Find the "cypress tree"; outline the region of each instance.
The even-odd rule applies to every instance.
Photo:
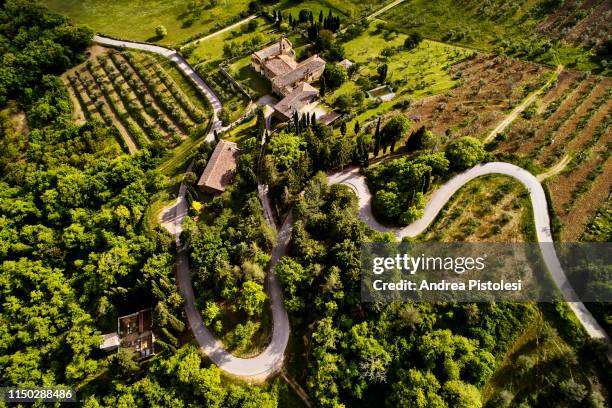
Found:
[[[343,137],[344,135],[345,137],[347,130],[346,122],[342,122],[340,126],[340,131]]]
[[[379,153],[381,141],[380,128],[381,119],[379,116],[378,120],[375,133],[375,139],[374,156],[377,157]]]
[[[359,133],[360,127],[359,121],[356,121],[354,127],[354,132],[356,136]]]

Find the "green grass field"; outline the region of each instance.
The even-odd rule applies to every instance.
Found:
[[[254,20],[258,23],[257,29],[253,32],[243,33],[241,31],[242,26],[237,27],[233,30],[221,33],[197,45],[189,57],[189,62],[193,64],[203,62],[211,62],[218,63],[225,59],[223,48],[225,43],[232,42],[242,44],[259,36],[262,44],[264,44],[278,36],[279,34],[275,32],[274,24],[269,22],[264,18],[261,17]]]
[[[346,17],[357,18],[363,14],[368,14],[380,8],[385,4],[390,2],[390,0],[370,0],[366,2],[355,0],[308,0],[301,2],[290,0],[284,0],[279,3],[278,8],[289,11],[290,9],[296,17],[299,10],[304,9],[311,10],[316,17],[321,9],[325,14],[331,9],[334,13],[338,13]]]
[[[251,66],[251,56],[247,56],[236,61],[230,65],[230,69],[235,78],[244,86],[248,87],[260,96],[271,92],[271,86],[269,81],[263,76],[255,71]]]
[[[548,39],[542,34],[538,34],[537,27],[540,22],[546,19],[548,15],[537,11],[538,0],[525,0],[521,2],[507,2],[495,0],[488,6],[474,0],[459,2],[451,0],[409,0],[380,16],[387,21],[391,27],[403,32],[417,31],[427,38],[470,47],[489,52],[498,50],[517,57],[554,66],[560,64],[581,70],[595,70],[599,67],[589,59],[589,51],[576,47],[552,42],[549,49],[542,48]]]
[[[374,33],[375,29],[370,29],[369,33],[352,40],[345,44],[346,55],[351,61],[362,64],[361,75],[375,76],[377,67],[383,62],[388,64],[387,82],[398,80],[406,80],[406,83],[394,91],[400,94],[407,90],[412,89],[409,93],[415,96],[434,94],[439,93],[451,88],[455,82],[443,68],[449,64],[461,59],[471,51],[438,42],[425,40],[415,49],[408,51],[403,50],[388,58],[379,58],[380,52],[387,47],[401,47],[406,37],[402,34],[386,40],[383,35]],[[420,82],[428,83],[423,89],[417,89]]]
[[[358,37],[344,44],[346,58],[361,65],[358,76],[365,76],[371,78],[374,86],[380,85],[376,82],[377,68],[385,62],[388,66],[388,74],[385,82],[391,84],[397,96],[392,100],[358,111],[355,119],[347,123],[347,128],[352,129],[357,119],[362,125],[378,115],[383,114],[393,109],[393,105],[404,96],[413,99],[419,99],[426,96],[442,93],[452,88],[456,83],[444,68],[462,58],[472,51],[466,49],[434,41],[425,40],[416,48],[409,51],[401,49],[407,35],[401,34],[386,36],[382,33],[377,33],[374,22],[368,30]],[[343,94],[352,94],[360,88],[354,81],[347,81],[340,88],[325,96],[325,101],[330,104],[339,96]],[[397,53],[389,57],[381,57],[381,51],[388,47],[400,47]],[[371,102],[366,98],[365,104]]]
[[[100,33],[122,38],[142,41],[155,39],[155,26],[164,25],[168,31],[168,35],[158,42],[162,44],[177,44],[191,36],[206,31],[248,9],[249,0],[217,0],[217,5],[202,12],[201,16],[190,24],[190,16],[187,6],[189,1],[173,0],[162,1],[158,0],[146,1],[142,0],[132,1],[110,0],[44,0],[43,3],[52,10],[69,16],[74,23],[87,25]]]

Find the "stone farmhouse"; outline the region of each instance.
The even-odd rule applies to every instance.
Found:
[[[225,191],[226,186],[230,184],[235,174],[239,157],[239,150],[236,143],[225,140],[220,140],[217,144],[197,184],[201,191],[213,194],[219,194]]]
[[[251,59],[251,63],[255,71],[266,77],[271,83],[273,93],[282,98],[274,107],[276,113],[280,120],[289,120],[296,112],[300,114],[307,111],[309,106],[318,99],[319,91],[309,84],[320,78],[324,71],[326,62],[316,54],[299,63],[295,60],[295,52],[290,41],[282,37],[279,41],[253,54]]]

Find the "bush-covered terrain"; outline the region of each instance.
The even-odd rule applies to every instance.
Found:
[[[499,53],[552,65],[561,64],[582,70],[591,70],[609,74],[609,48],[605,46],[610,40],[609,24],[604,22],[609,16],[610,6],[608,2],[594,2],[545,0],[535,1],[530,0],[509,2],[496,0],[486,2],[474,1],[457,2],[450,0],[411,0],[384,14],[383,18],[388,19],[393,26],[402,31],[417,31],[427,38],[465,45],[486,51]]]

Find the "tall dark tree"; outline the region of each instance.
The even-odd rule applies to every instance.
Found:
[[[347,130],[346,122],[342,122],[340,126],[340,131],[343,137],[344,135],[345,137]]]
[[[354,126],[354,132],[356,136],[359,133],[360,129],[360,125],[358,120],[356,120]]]
[[[378,78],[379,82],[382,83],[386,80],[388,72],[388,66],[385,62],[385,64],[383,64],[377,68]]]
[[[387,146],[391,146],[391,152],[395,151],[395,146],[396,142],[400,140],[406,133],[410,127],[410,123],[406,116],[402,114],[398,114],[394,116],[387,122],[382,130],[382,137],[383,151],[386,151]]]
[[[354,154],[354,160],[356,164],[363,168],[367,168],[369,164],[369,152],[371,148],[371,134],[361,133],[356,136],[356,140]]]
[[[381,134],[380,129],[381,119],[380,117],[378,118],[374,139],[375,137],[374,156],[376,157],[378,156],[381,145]]]
[[[256,126],[258,130],[258,135],[263,135],[264,129],[265,131],[266,126],[265,113],[264,115],[263,109],[258,109],[257,112]]]
[[[297,111],[295,111],[293,115],[293,120],[295,129],[295,133],[299,133],[300,129],[299,122],[299,117]]]

